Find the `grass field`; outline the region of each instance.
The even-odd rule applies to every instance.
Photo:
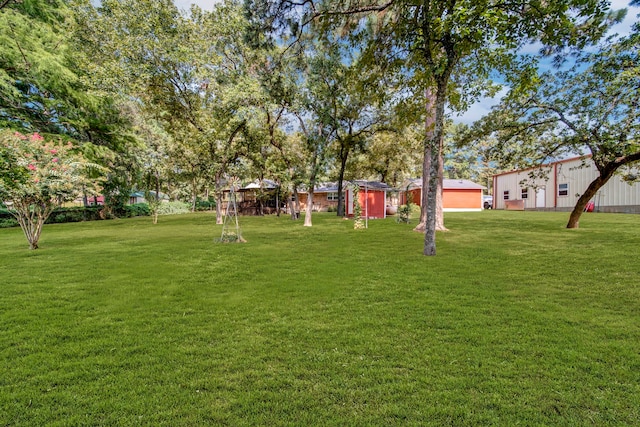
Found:
[[[197,425],[332,426],[446,425],[457,426],[565,426],[640,425],[640,216],[586,213],[579,230],[563,229],[568,214],[489,211],[452,214],[445,216],[450,232],[438,234],[438,256],[422,257],[422,236],[391,220],[369,221],[369,230],[353,231],[352,223],[328,214],[315,216],[312,229],[283,217],[241,218],[246,244],[214,244],[221,230],[210,213],[163,217],[155,227],[148,218],[45,226],[39,250],[31,252],[19,229],[0,229],[0,425],[106,425],[193,426]]]

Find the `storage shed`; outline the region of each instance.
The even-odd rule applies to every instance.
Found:
[[[486,187],[468,180],[460,179],[443,179],[443,211],[479,211],[483,209],[483,191]],[[400,204],[406,204],[407,196],[411,195],[411,202],[421,206],[422,194],[422,179],[411,179],[403,183],[400,198]]]
[[[373,219],[386,218],[386,210],[387,192],[393,190],[387,184],[375,181],[362,181],[358,180],[346,185],[345,198],[346,214],[350,217],[354,217],[355,205],[355,194],[354,187],[357,186],[358,190],[358,198],[361,209],[361,216],[364,218]]]
[[[596,168],[590,156],[572,158],[550,163],[534,168],[512,171],[499,174],[493,176],[494,202],[494,209],[506,209],[513,205],[514,201],[519,201],[523,208],[527,210],[572,211],[578,199],[588,186],[598,175]],[[589,205],[598,212],[640,213],[640,183],[626,183],[620,175],[614,175],[597,193]]]

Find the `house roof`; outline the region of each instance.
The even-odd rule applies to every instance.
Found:
[[[314,189],[314,193],[337,193],[338,191],[338,183],[336,182],[327,182],[323,183],[318,183]]]
[[[443,179],[443,189],[452,189],[450,190],[459,189],[475,189],[479,190],[486,189],[486,187],[469,180],[463,179]],[[422,179],[418,178],[406,180],[402,185],[401,189],[408,189],[410,190],[415,189],[422,188]]]
[[[378,181],[354,180],[356,181],[345,181],[343,185],[343,189],[346,189],[350,182],[352,184],[357,184],[361,188],[366,188],[370,190],[387,191],[392,190],[392,187],[390,187],[386,184]],[[323,193],[338,193],[338,186],[337,182],[326,182],[324,183],[319,183],[315,186],[314,190],[314,194]],[[307,188],[303,188],[298,191],[301,193],[307,193]]]

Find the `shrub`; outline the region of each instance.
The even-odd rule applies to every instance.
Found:
[[[15,219],[15,218],[8,210],[4,208],[0,208],[0,220],[5,219]]]
[[[216,203],[215,205],[215,201],[205,200],[198,200],[196,203],[196,210],[199,211],[206,211],[215,209]]]
[[[0,218],[0,228],[8,228],[15,227],[19,225],[16,219],[12,218]]]
[[[93,206],[89,207],[84,207],[56,208],[47,220],[46,223],[63,223],[87,221],[98,220],[102,219],[102,206]]]
[[[187,203],[176,201],[173,202],[161,203],[158,209],[158,215],[168,215],[190,213],[190,207]]]
[[[124,206],[124,211],[126,212],[126,216],[128,217],[147,216],[151,215],[151,211],[149,205],[146,203],[139,203],[135,204]]]
[[[397,215],[396,221],[399,223],[409,223],[412,215],[411,214],[411,205],[406,204],[404,205],[400,205],[398,208],[397,212],[398,216]]]

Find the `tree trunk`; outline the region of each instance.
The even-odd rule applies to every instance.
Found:
[[[316,142],[316,146],[314,148],[312,160],[311,165],[311,173],[309,178],[308,187],[308,195],[305,218],[304,222],[304,226],[311,227],[312,225],[313,198],[317,175],[318,174],[319,152],[319,148]],[[320,131],[320,135],[322,134]]]
[[[300,218],[299,217],[299,214],[301,210],[300,205],[299,194],[297,190],[297,186],[296,185],[293,192],[295,200],[294,202],[296,213],[296,219]]]
[[[287,202],[289,207],[290,211],[291,220],[296,220],[297,218],[297,214],[292,195],[290,195]]]
[[[425,89],[425,137],[423,145],[423,166],[422,175],[421,206],[420,217],[418,225],[414,229],[414,231],[424,233],[426,229],[428,197],[429,181],[429,175],[431,156],[431,150],[428,149],[428,144],[435,138],[435,122],[436,116],[435,99],[431,89]]]
[[[35,205],[32,211],[29,203],[24,204],[14,201],[14,207],[15,211],[11,212],[18,222],[29,244],[29,249],[34,250],[39,248],[38,244],[44,223],[53,211],[56,205],[44,206]]]
[[[435,127],[434,138],[427,142],[425,153],[425,166],[429,165],[429,170],[422,173],[429,176],[427,216],[423,254],[427,256],[432,256],[436,255],[436,228],[437,206],[438,182],[440,178],[438,163],[442,155],[442,151],[444,131],[444,123],[445,115],[444,111],[446,99],[446,88],[448,79],[440,78],[436,90],[435,115]],[[426,157],[430,157],[428,163]]]
[[[429,140],[425,146],[423,166],[423,197],[424,209],[421,208],[421,212],[424,210],[426,214],[426,220],[424,225],[425,229],[425,235],[423,251],[423,255],[428,256],[432,256],[436,255],[435,235],[436,229],[437,186],[437,167],[433,167],[437,164],[437,147],[432,145],[433,140]],[[426,192],[426,198],[424,195]]]
[[[444,224],[443,203],[443,191],[444,169],[443,144],[443,138],[440,138],[440,144],[438,148],[438,156],[437,169],[438,177],[436,195],[436,231],[448,231]]]
[[[223,196],[222,192],[217,190],[215,194],[216,198],[216,224],[218,225],[222,225],[223,223],[222,208],[222,202],[223,204],[222,197]]]
[[[191,212],[195,212],[196,205],[197,199],[197,183],[195,179],[193,179],[191,185],[191,194],[192,198],[191,207]]]
[[[304,222],[304,226],[307,227],[311,227],[312,225],[312,217],[313,201],[313,197],[314,193],[313,190],[313,186],[311,186],[308,192],[307,204],[306,209]]]
[[[296,221],[299,217],[300,209],[299,199],[299,195],[297,190],[297,186],[294,184],[292,195],[289,199],[289,204],[291,211],[291,219]]]
[[[345,155],[341,157],[341,162],[339,174],[338,185],[338,198],[337,217],[345,217],[344,196],[343,191],[344,173],[345,175],[347,156]]]
[[[600,176],[593,180],[589,185],[583,194],[579,198],[570,215],[566,228],[573,229],[579,228],[579,220],[587,204],[595,195],[599,189],[603,187],[613,174],[614,170],[606,173],[604,177]]]

